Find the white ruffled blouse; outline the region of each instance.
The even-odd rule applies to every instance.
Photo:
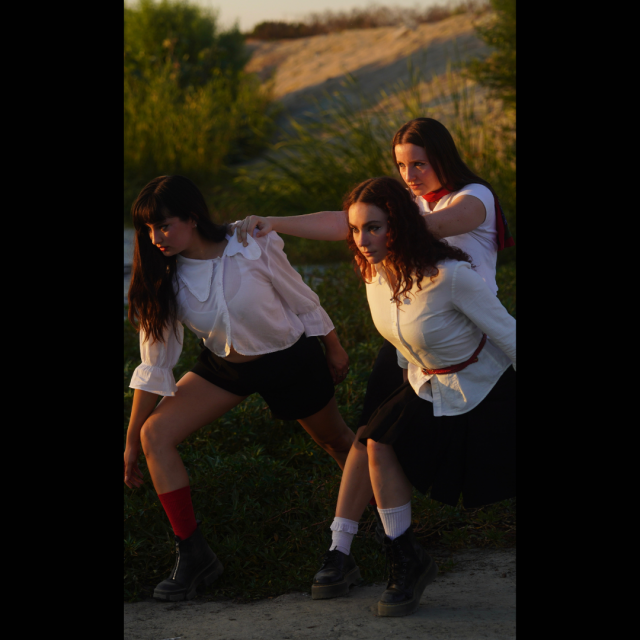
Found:
[[[304,332],[308,336],[324,336],[334,329],[333,323],[320,304],[319,298],[303,281],[299,274],[290,264],[283,250],[284,242],[274,231],[261,238],[247,238],[248,247],[238,242],[235,234],[227,237],[228,243],[221,257],[208,260],[196,260],[177,255],[177,331],[165,327],[164,343],[148,341],[140,330],[140,346],[142,362],[133,373],[130,387],[165,396],[174,396],[177,389],[172,371],[182,351],[183,326],[189,328],[212,352],[221,357],[229,356],[231,346],[240,354],[249,356],[266,354],[286,349],[294,344]]]

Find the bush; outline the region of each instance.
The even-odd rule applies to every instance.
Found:
[[[258,79],[241,71],[249,56],[238,28],[222,33],[217,31],[215,16],[199,7],[180,2],[142,0],[136,8],[125,8],[124,93],[124,143],[125,219],[127,219],[132,202],[141,187],[157,175],[179,173],[199,182],[214,184],[227,174],[228,164],[246,159],[262,150],[272,129],[269,97],[261,88]]]
[[[343,31],[349,29],[359,29],[438,22],[454,15],[473,11],[482,13],[486,8],[486,1],[467,0],[462,2],[432,5],[423,9],[404,7],[390,7],[374,5],[364,8],[354,8],[349,11],[327,11],[308,15],[303,22],[288,23],[281,21],[267,21],[257,24],[247,37],[263,40],[270,40],[298,38]]]
[[[341,474],[333,460],[311,440],[297,422],[274,420],[262,399],[256,394],[218,420],[193,434],[178,447],[190,477],[195,511],[208,541],[225,566],[224,575],[207,592],[215,596],[254,598],[279,595],[291,590],[307,590],[330,540],[329,526],[333,518]],[[350,265],[344,264],[310,280],[332,320],[352,363],[349,377],[336,388],[336,399],[346,423],[355,430],[366,390],[366,382],[382,340],[373,326],[362,281],[355,275]],[[167,576],[173,561],[174,546],[170,526],[154,491],[143,457],[140,466],[146,483],[137,491],[124,487],[124,596],[128,601],[151,595],[154,585]],[[426,544],[441,543],[452,549],[468,545],[500,545],[514,542],[515,501],[508,501],[473,510],[445,506],[415,493],[412,509],[417,536]],[[384,580],[385,561],[370,533],[374,524],[372,511],[366,510],[354,547],[364,579],[370,582]],[[124,431],[126,435],[133,393],[128,387],[133,369],[140,363],[137,335],[125,320],[124,381]],[[177,380],[194,365],[199,349],[194,335],[185,330],[185,349],[174,371]],[[500,269],[498,275],[503,303],[515,311],[515,297],[511,305],[508,283],[516,274]]]
[[[484,60],[472,60],[468,65],[468,70],[471,77],[490,89],[495,96],[500,98],[509,111],[514,112],[516,107],[516,0],[490,0],[495,16],[490,25],[482,27],[476,27],[477,32],[486,43],[496,50]]]

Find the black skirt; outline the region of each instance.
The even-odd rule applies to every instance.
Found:
[[[356,429],[367,424],[371,416],[380,405],[382,401],[393,393],[403,382],[403,370],[398,366],[396,348],[389,342],[385,340],[377,356],[367,383],[367,387],[362,410]]]
[[[364,445],[369,438],[381,443],[392,445],[405,474],[414,487],[424,494],[430,492],[431,498],[452,506],[456,506],[462,494],[464,507],[473,508],[515,497],[515,408],[516,374],[510,366],[483,401],[469,412],[460,415],[434,417],[432,402],[419,398],[408,383],[401,384],[374,412],[360,438]]]

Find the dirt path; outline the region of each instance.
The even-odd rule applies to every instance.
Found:
[[[371,640],[421,639],[440,640],[455,638],[456,640],[486,638],[505,640],[515,638],[515,549],[476,549],[455,553],[453,558],[457,564],[454,570],[439,577],[425,590],[417,613],[403,618],[381,618],[376,615],[376,603],[385,586],[381,584],[351,588],[349,596],[330,600],[312,601],[308,593],[295,593],[247,604],[239,604],[229,601],[208,601],[203,597],[184,603],[159,603],[152,600],[124,605],[124,640],[165,640],[176,638],[183,640],[295,640],[299,638],[338,640],[356,638]]]

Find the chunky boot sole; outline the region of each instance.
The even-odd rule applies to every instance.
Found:
[[[437,575],[437,565],[432,558],[430,564],[418,580],[414,589],[414,597],[410,600],[400,603],[394,604],[378,601],[378,616],[393,617],[404,616],[414,613],[418,608],[422,594],[427,585],[431,583]]]
[[[193,581],[189,587],[178,591],[166,591],[156,588],[152,596],[156,599],[166,601],[179,601],[192,599],[196,596],[197,588],[203,582],[205,586],[209,586],[222,575],[224,568],[218,557],[214,562],[200,573]]]
[[[341,596],[347,594],[350,586],[355,584],[361,580],[360,569],[356,566],[349,572],[345,575],[344,579],[335,583],[327,585],[317,585],[313,584],[311,592],[312,599],[327,599]]]

